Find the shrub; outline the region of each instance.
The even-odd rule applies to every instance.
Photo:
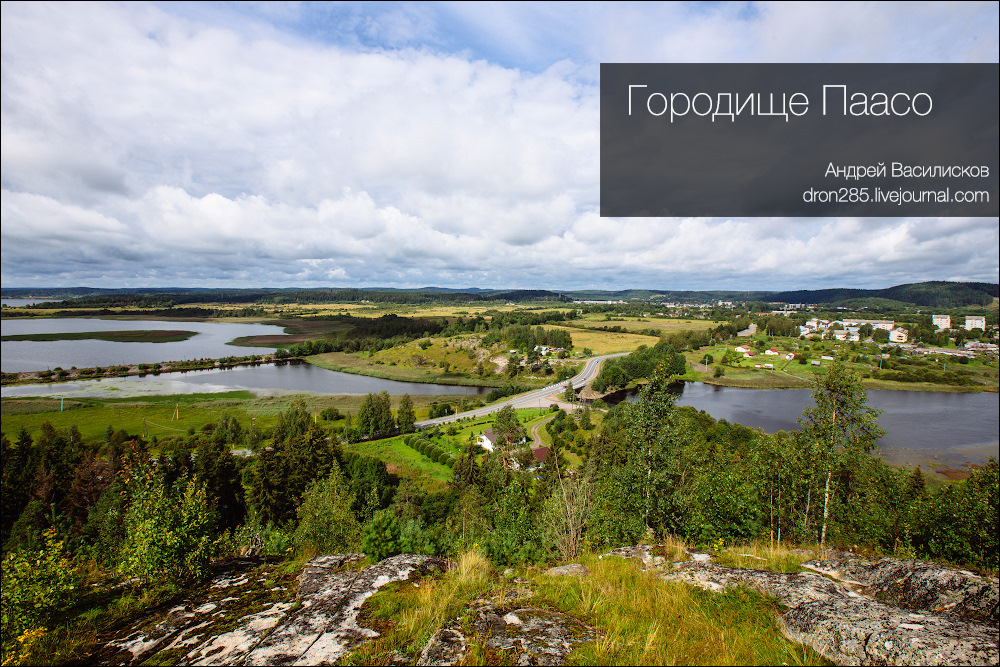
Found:
[[[167,488],[148,460],[130,466],[127,472],[128,485],[132,492],[131,503],[124,517],[125,538],[117,568],[120,574],[138,579],[142,584],[169,577],[189,581],[205,576],[215,551],[214,535],[215,517],[209,505],[204,486],[191,481],[183,490]]]
[[[331,553],[341,550],[355,548],[360,538],[361,529],[351,509],[355,497],[345,482],[339,468],[335,466],[327,477],[312,484],[305,492],[302,503],[297,510],[299,524],[294,535],[294,542],[300,547],[313,547],[321,553]]]
[[[76,585],[75,567],[63,554],[63,542],[57,539],[55,529],[51,528],[44,533],[44,548],[39,551],[11,551],[4,557],[2,567],[3,586],[2,603],[2,637],[4,645],[27,630],[44,627],[53,613],[66,609],[73,602]]]

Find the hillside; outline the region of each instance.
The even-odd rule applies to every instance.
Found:
[[[252,303],[295,303],[306,304],[360,302],[415,304],[441,302],[449,303],[612,301],[677,301],[685,303],[714,303],[718,301],[816,304],[837,307],[930,307],[943,309],[972,306],[986,306],[1000,295],[1000,285],[993,283],[931,281],[876,289],[833,288],[816,290],[763,291],[626,289],[622,290],[566,290],[451,288],[427,287],[412,289],[386,288],[255,288],[249,289],[135,288],[112,289],[80,287],[62,288],[3,288],[0,292],[5,299],[34,297],[72,300],[72,306],[106,307],[114,305],[130,305],[144,307],[166,307],[178,305],[209,303],[247,304]]]

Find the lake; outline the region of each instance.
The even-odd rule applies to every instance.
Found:
[[[137,364],[271,353],[275,348],[237,346],[228,344],[233,339],[243,336],[284,334],[283,328],[275,325],[219,322],[162,321],[158,320],[112,320],[86,318],[4,319],[0,322],[0,331],[3,336],[46,333],[74,333],[96,331],[142,330],[191,330],[198,334],[184,341],[158,343],[142,342],[118,342],[95,340],[35,341],[2,341],[0,368],[3,372],[38,371],[59,367],[66,368]]]
[[[21,307],[43,303],[57,302],[60,299],[38,298],[11,298],[3,297],[0,301],[0,305],[14,308],[15,307]]]
[[[1000,458],[1000,438],[997,431],[1000,418],[1000,393],[962,393],[910,391],[869,390],[867,394],[869,404],[883,411],[879,418],[879,424],[886,433],[879,441],[882,458],[890,463],[933,465],[937,460],[958,466],[966,462],[983,463],[989,457]],[[796,429],[804,408],[814,406],[808,389],[763,390],[716,386],[700,383],[684,383],[677,404],[688,405],[706,412],[715,418],[763,429],[767,433]]]
[[[46,384],[12,386],[0,388],[0,396],[5,398],[17,396],[80,397],[106,398],[160,394],[211,393],[244,390],[266,395],[288,393],[338,394],[361,395],[386,391],[393,395],[480,395],[491,391],[490,387],[466,386],[403,382],[328,370],[305,363],[288,363],[279,365],[242,366],[229,369],[216,369],[167,373]]]

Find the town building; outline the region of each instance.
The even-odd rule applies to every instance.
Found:
[[[965,330],[971,330],[977,328],[985,331],[986,327],[985,316],[966,316],[965,321]]]
[[[951,329],[951,319],[950,315],[932,315],[932,323],[934,327],[938,330],[947,329]]]

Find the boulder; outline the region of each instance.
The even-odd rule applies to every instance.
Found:
[[[554,577],[563,576],[585,576],[589,575],[589,569],[583,565],[578,563],[572,563],[565,565],[551,568],[545,571],[545,575]]]

